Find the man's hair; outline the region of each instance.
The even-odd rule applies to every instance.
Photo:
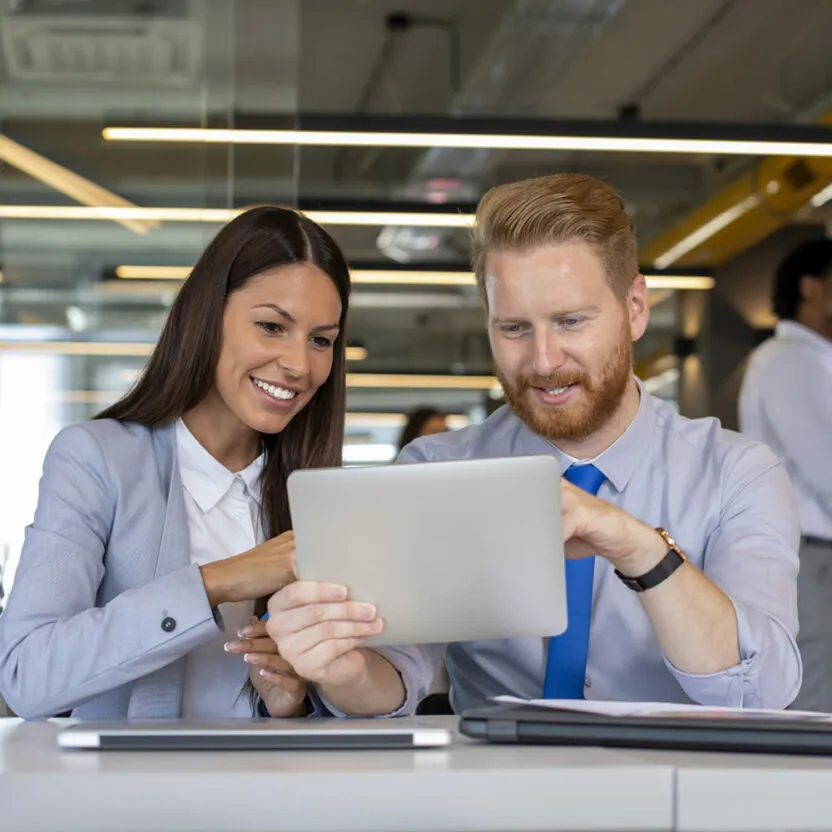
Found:
[[[494,187],[483,196],[477,208],[472,243],[472,263],[478,286],[483,296],[487,256],[494,251],[510,251],[527,252],[541,246],[583,241],[590,246],[601,259],[611,286],[618,296],[624,297],[639,272],[635,231],[622,198],[612,187],[591,176],[569,173],[535,178]]]
[[[777,268],[772,293],[772,302],[774,314],[779,318],[785,320],[794,320],[797,316],[799,307],[803,300],[800,289],[801,278],[805,276],[824,278],[832,273],[832,239],[816,239],[801,244],[791,251],[782,261]]]

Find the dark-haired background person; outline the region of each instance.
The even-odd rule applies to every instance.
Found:
[[[398,452],[418,437],[432,435],[447,431],[448,427],[445,414],[433,407],[421,407],[408,414],[406,422],[400,433],[397,444]]]
[[[80,719],[251,717],[255,697],[244,695],[249,675],[269,714],[286,717],[302,713],[306,689],[266,637],[246,646],[247,659],[224,647],[265,606],[261,600],[294,579],[294,553],[285,479],[296,468],[341,465],[345,408],[344,326],[350,289],[348,266],[331,236],[300,213],[267,205],[243,212],[218,233],[180,289],[153,355],[135,388],[95,420],[66,428],[54,439],[46,456],[35,518],[27,531],[15,582],[0,622],[0,690],[17,715],[37,719],[68,711]]]
[[[776,271],[773,292],[773,310],[779,319],[774,337],[763,343],[752,355],[744,379],[739,402],[740,430],[769,445],[785,464],[795,488],[803,533],[798,581],[799,641],[804,670],[803,685],[794,707],[832,713],[832,239],[821,239],[803,243],[786,256]]]

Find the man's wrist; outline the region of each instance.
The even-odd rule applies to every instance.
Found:
[[[627,577],[636,578],[646,574],[660,563],[669,551],[667,543],[656,529],[640,521],[635,521],[632,537],[632,548],[624,555],[613,562],[613,566],[623,575]]]

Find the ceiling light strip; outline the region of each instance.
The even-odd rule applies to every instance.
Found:
[[[246,209],[214,209],[175,207],[120,208],[113,207],[27,205],[0,205],[0,219],[112,221],[120,222],[126,220],[169,222],[186,222],[224,224]],[[468,228],[472,226],[474,218],[473,214],[418,212],[353,211],[308,210],[302,212],[312,220],[324,225],[363,226],[395,226],[441,228]]]
[[[433,286],[437,287],[474,286],[476,282],[473,272],[465,271],[440,271],[365,269],[356,269],[351,272],[353,285]],[[118,278],[129,280],[176,280],[181,281],[187,278],[191,270],[189,266],[120,265],[114,271]],[[697,275],[646,275],[648,289],[704,290],[712,289],[714,285],[713,277]]]
[[[568,151],[722,155],[832,157],[832,142],[728,139],[573,135],[520,135],[475,133],[321,130],[258,130],[145,127],[105,127],[102,135],[108,141],[123,141],[240,144],[297,146],[431,148],[546,151]]]
[[[156,343],[140,342],[38,341],[16,341],[6,340],[0,342],[0,352],[13,353],[74,355],[95,356],[150,356]],[[352,361],[365,360],[368,354],[366,348],[347,346],[346,351],[346,359]]]

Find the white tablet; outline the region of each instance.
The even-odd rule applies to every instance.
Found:
[[[350,588],[350,598],[376,604],[386,630],[366,643],[379,646],[559,635],[567,624],[559,465],[555,456],[536,456],[389,465],[377,467],[299,470],[289,475],[288,491],[301,579],[341,583]]]
[[[104,751],[165,751],[328,750],[351,749],[422,749],[447,747],[452,741],[452,731],[411,720],[345,719],[229,719],[225,720],[191,721],[186,720],[121,722],[79,722],[61,730],[58,735],[58,744],[60,748]]]

